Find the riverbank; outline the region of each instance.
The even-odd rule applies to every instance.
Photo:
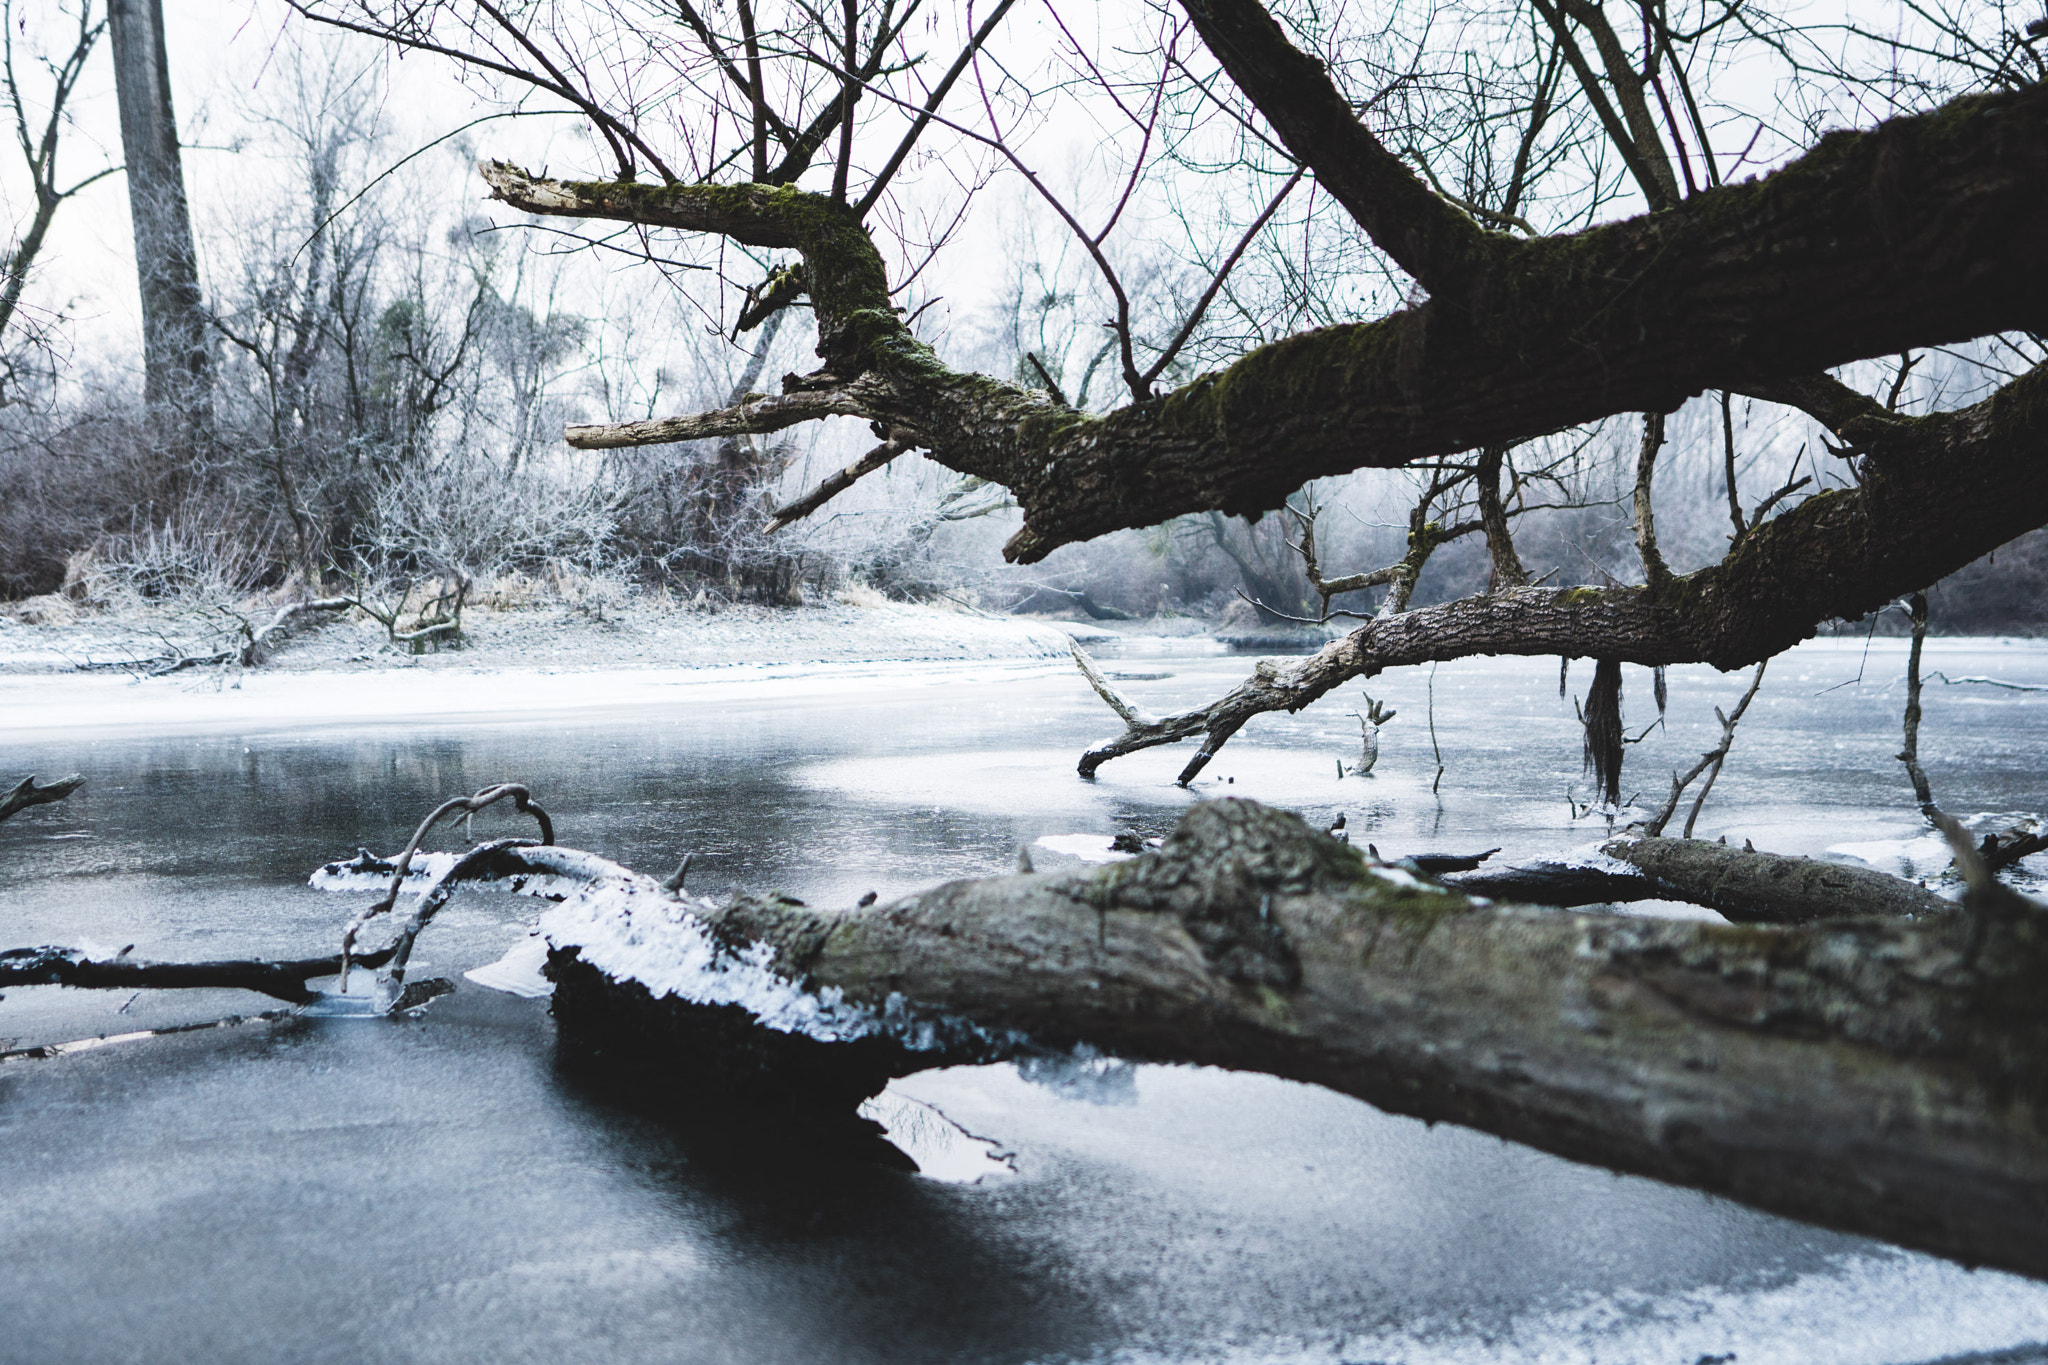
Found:
[[[848,597],[823,605],[781,609],[735,607],[712,611],[635,604],[601,615],[553,604],[465,613],[462,644],[420,654],[390,643],[377,622],[333,617],[298,628],[257,669],[219,663],[164,672],[164,658],[196,654],[205,641],[170,633],[183,619],[135,612],[78,612],[65,619],[29,621],[0,615],[0,705],[12,734],[88,729],[184,730],[297,724],[529,716],[660,702],[687,688],[695,700],[746,694],[772,679],[788,694],[959,681],[983,671],[1070,666],[1070,639],[1103,641],[1108,633],[1084,624]]]
[[[463,615],[461,641],[415,654],[361,612],[326,613],[297,623],[265,645],[264,672],[481,671],[520,667],[549,669],[688,668],[840,662],[993,660],[1065,656],[1069,632],[1100,634],[1078,624],[992,615],[962,606],[895,603],[872,593],[853,592],[819,605],[784,608],[731,606],[709,609],[638,597],[596,605],[545,600],[509,605],[474,604]],[[265,625],[275,609],[178,604],[91,608],[48,597],[0,606],[0,674],[158,673],[179,659],[201,659],[239,645],[240,616]]]

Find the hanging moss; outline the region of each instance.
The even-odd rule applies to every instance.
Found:
[[[1585,767],[1593,776],[1604,801],[1611,806],[1620,805],[1620,780],[1624,751],[1621,705],[1622,691],[1621,667],[1617,660],[1604,658],[1596,660],[1595,674],[1582,711]]]

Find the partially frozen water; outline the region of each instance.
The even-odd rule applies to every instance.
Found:
[[[545,1006],[462,978],[532,985],[531,898],[465,892],[421,938],[409,976],[456,978],[460,988],[414,1020],[255,1022],[0,1063],[0,1243],[0,1360],[1249,1361],[1907,1362],[1992,1352],[2048,1361],[2048,1288],[1820,1232],[1707,1197],[1581,1168],[1468,1132],[1387,1117],[1343,1096],[1267,1078],[1094,1061],[923,1074],[891,1086],[870,1115],[960,1184],[845,1163],[794,1134],[734,1133],[731,1117],[672,1096],[660,1115],[556,1067]],[[513,710],[462,707],[462,678],[440,677],[430,710],[393,703],[381,675],[359,675],[311,709],[270,697],[252,722],[171,680],[133,690],[155,719],[135,729],[15,714],[0,732],[0,774],[85,772],[84,792],[0,825],[0,946],[88,942],[159,959],[333,951],[340,924],[381,890],[317,891],[307,874],[362,847],[390,855],[439,798],[506,779],[533,786],[565,842],[662,876],[693,851],[692,890],[779,889],[821,906],[1011,870],[1017,860],[1104,855],[1115,832],[1162,836],[1193,797],[1170,784],[1187,746],[1117,760],[1083,784],[1073,760],[1116,722],[1070,668],[978,666],[698,685],[685,676],[547,681]],[[1503,847],[1503,862],[1584,845],[1605,829],[1569,814],[1587,795],[1570,697],[1559,698],[1555,660],[1474,660],[1437,669],[1432,700],[1445,773],[1435,796],[1429,672],[1411,669],[1364,685],[1394,710],[1372,778],[1337,777],[1358,751],[1359,685],[1295,717],[1261,717],[1208,768],[1197,794],[1254,796],[1347,828],[1388,855]],[[1813,643],[1772,665],[1700,832],[1786,852],[1933,859],[1898,763],[1901,643]],[[1931,685],[1921,750],[1944,807],[1959,812],[2048,810],[2048,696]],[[273,1007],[243,993],[69,993],[37,987],[0,1000],[0,1050],[128,1034]],[[1626,788],[1648,803],[1711,741],[1746,677],[1675,668],[1667,724],[1630,749]],[[1155,712],[1213,698],[1250,670],[1200,641],[1101,651],[1132,700]],[[2048,650],[2029,644],[1934,642],[1929,669],[2048,683]],[[1630,734],[1656,720],[1646,672],[1625,669]],[[496,810],[476,820],[477,838],[532,831]]]

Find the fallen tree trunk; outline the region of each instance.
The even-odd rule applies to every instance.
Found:
[[[1085,1044],[1126,1058],[1253,1070],[1326,1086],[1393,1112],[1464,1125],[1566,1157],[1721,1194],[1768,1211],[1977,1263],[2048,1277],[2048,1142],[2041,1105],[2048,1074],[2048,920],[2040,907],[1978,875],[1966,913],[1769,928],[1621,918],[1491,904],[1366,859],[1348,845],[1250,801],[1196,805],[1160,849],[1086,874],[1034,874],[949,884],[884,905],[824,912],[777,894],[718,905],[586,853],[506,839],[479,846],[425,877],[411,928],[421,926],[457,883],[486,880],[561,901],[542,916],[564,1050],[626,1068],[668,1102],[721,1092],[833,1122],[893,1076],[946,1065],[1040,1056]],[[147,964],[45,949],[0,955],[0,984],[244,986],[294,1000],[310,977],[340,970],[340,956],[279,963]],[[323,870],[336,883],[403,875],[398,865],[364,859]],[[1811,875],[1783,880],[1797,895],[1842,896],[1844,885]],[[1642,858],[1666,871],[1714,844]],[[1771,858],[1722,849],[1702,866]]]
[[[1982,1264],[2048,1276],[2048,1144],[2040,1123],[2048,1008],[2036,986],[2048,954],[2042,914],[2017,897],[1925,921],[1865,920],[1780,930],[1575,914],[1485,904],[1367,862],[1348,846],[1251,802],[1198,805],[1161,850],[1085,875],[1029,875],[953,884],[865,910],[819,911],[782,897],[744,898],[724,909],[670,896],[648,877],[612,876],[544,915],[563,1044],[637,1064],[671,1082],[786,1095],[819,1087],[840,1104],[900,1073],[1085,1043],[1126,1057],[1254,1070],[1328,1086],[1393,1112],[1458,1123],[1577,1160],[1715,1192],[1770,1211]]]
[[[1879,871],[1700,840],[1624,835],[1602,845],[1597,858],[1548,859],[1520,865],[1450,875],[1445,881],[1468,895],[1554,906],[1578,906],[1657,899],[1676,900],[1711,908],[1735,924],[1796,925],[1834,920],[1954,916],[1960,906],[1914,883]]]
[[[0,951],[0,987],[54,985],[91,989],[186,989],[227,988],[253,991],[297,1005],[317,1000],[321,994],[307,985],[309,980],[339,974],[342,965],[340,953],[315,958],[270,960],[244,959],[191,962],[156,962],[120,956],[96,959],[77,949],[55,945]],[[388,949],[355,958],[357,966],[380,967],[392,956]]]

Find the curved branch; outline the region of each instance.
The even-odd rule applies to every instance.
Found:
[[[1204,734],[1206,742],[1181,779],[1188,780],[1245,722],[1268,711],[1297,711],[1345,682],[1390,668],[1486,654],[1592,656],[1649,666],[1704,662],[1724,670],[1760,663],[1807,637],[1826,619],[1857,619],[1950,573],[2048,520],[2048,466],[2014,455],[2048,447],[2048,367],[2017,380],[1974,407],[1904,422],[1866,461],[1862,487],[1821,493],[1743,536],[1721,563],[1657,585],[1599,588],[1521,588],[1377,617],[1307,658],[1287,663],[1264,662],[1232,692],[1206,706],[1149,722],[1083,753],[1079,767],[1085,777],[1110,758]]]
[[[0,794],[0,822],[25,809],[37,805],[55,803],[66,798],[83,785],[84,778],[77,773],[39,786],[32,775],[24,778],[12,788]]]
[[[829,376],[808,381],[822,389],[868,375],[876,384],[859,416],[914,432],[939,464],[1009,486],[1027,517],[1004,553],[1029,563],[1063,544],[1204,509],[1246,515],[1276,508],[1307,479],[1528,439],[1620,412],[1668,411],[1708,387],[1748,391],[1866,357],[2036,325],[2048,312],[2048,276],[2038,269],[2038,242],[2048,238],[2048,85],[2010,94],[1975,96],[1862,133],[1832,133],[1803,159],[1761,180],[1704,191],[1670,210],[1569,236],[1521,243],[1502,237],[1468,287],[1471,309],[1434,300],[1377,322],[1325,328],[1262,347],[1170,394],[1097,417],[1060,409],[1034,390],[947,368],[891,311],[881,256],[845,206],[791,188],[628,185],[540,181],[499,165],[485,168],[498,197],[528,211],[669,225],[804,252]],[[1873,450],[1900,439],[1865,411],[1844,428]]]

